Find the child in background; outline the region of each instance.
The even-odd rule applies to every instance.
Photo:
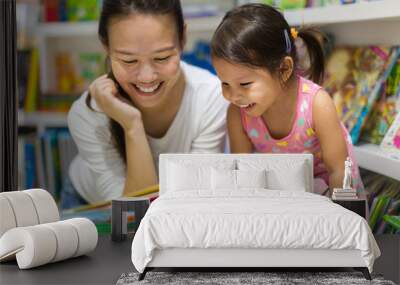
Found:
[[[227,13],[213,36],[211,49],[213,64],[222,83],[223,95],[231,103],[228,110],[227,119],[231,153],[250,153],[254,151],[264,153],[312,153],[314,157],[314,193],[327,194],[329,188],[342,188],[344,175],[344,162],[348,155],[352,160],[352,187],[356,188],[359,196],[364,196],[364,189],[353,153],[351,140],[347,131],[338,118],[334,104],[329,94],[316,84],[322,81],[324,74],[324,54],[315,30],[303,29],[297,31],[289,26],[282,14],[270,6],[259,4],[251,4],[238,7]],[[296,37],[301,38],[307,47],[311,67],[302,75],[310,77],[311,81],[300,75],[295,44]]]

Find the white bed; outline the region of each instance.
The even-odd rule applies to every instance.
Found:
[[[358,215],[334,203],[327,198],[313,193],[312,155],[306,154],[293,155],[281,154],[270,155],[260,154],[245,155],[223,154],[165,154],[160,156],[160,197],[151,204],[137,231],[132,244],[132,261],[135,267],[141,274],[140,279],[144,278],[146,271],[156,267],[285,267],[353,267],[361,270],[368,280],[375,259],[381,254],[366,221]]]

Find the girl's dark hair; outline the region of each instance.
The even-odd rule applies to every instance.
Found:
[[[180,0],[103,0],[102,8],[99,21],[98,34],[100,40],[105,46],[109,46],[109,38],[108,29],[111,19],[121,17],[128,16],[133,13],[153,15],[171,15],[173,18],[181,48],[183,48],[184,38],[184,19]],[[124,131],[120,124],[110,118],[110,129],[114,143],[119,153],[126,163],[126,151]],[[119,94],[130,101],[131,100],[127,93],[122,89],[116,80],[110,67],[109,61],[107,58],[106,62],[109,78],[113,79],[117,86],[119,91]],[[91,97],[89,93],[86,99],[86,104],[91,110],[95,110],[91,107]],[[146,33],[150,31],[142,31]]]
[[[283,59],[287,56],[293,57],[295,71],[297,68],[297,53],[293,36],[291,34],[291,28],[281,13],[271,6],[260,4],[248,4],[233,9],[226,14],[213,36],[211,47],[211,52],[213,57],[224,59],[230,62],[247,65],[251,67],[256,67],[265,68],[273,74],[280,71],[280,67]],[[307,48],[310,60],[310,68],[306,72],[309,78],[317,83],[321,83],[324,76],[324,53],[320,42],[317,36],[322,35],[318,31],[310,28],[303,28],[298,31],[298,35],[304,42]]]

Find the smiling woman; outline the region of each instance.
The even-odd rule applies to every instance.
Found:
[[[88,202],[92,203],[129,194],[146,187],[158,183],[157,173],[158,157],[160,153],[214,153],[223,151],[225,131],[226,102],[222,99],[220,83],[217,78],[208,72],[182,62],[180,56],[185,44],[186,35],[180,0],[104,0],[99,25],[99,38],[108,57],[109,73],[100,77],[93,82],[88,90],[73,105],[67,118],[70,130],[79,150],[79,155],[71,164],[69,174],[71,182],[62,195],[62,203],[65,208]]]

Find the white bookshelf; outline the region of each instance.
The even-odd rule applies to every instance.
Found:
[[[55,89],[54,85],[55,79],[55,74],[51,71],[54,64],[51,60],[58,51],[67,51],[73,49],[83,51],[102,51],[102,47],[98,39],[98,22],[65,22],[43,23],[38,25],[36,32],[40,56],[40,88],[46,93],[50,92]],[[223,15],[206,17],[192,18],[186,20],[188,32],[188,40],[187,47],[189,50],[196,39],[210,40],[212,33],[215,29],[222,19]]]
[[[45,23],[39,24],[36,30],[36,34],[40,37],[46,37],[44,38],[53,37],[86,36],[93,36],[97,37],[98,24],[97,20],[92,22],[55,22]],[[186,20],[188,28],[188,32],[211,32],[215,29],[218,24],[222,19],[223,15],[208,17],[191,18]]]
[[[378,145],[370,144],[365,144],[363,145],[355,146],[354,150],[355,156],[360,167],[395,179],[400,181],[400,153],[388,152],[381,149]]]
[[[18,125],[21,126],[32,127],[36,127],[39,133],[43,133],[46,128],[53,127],[67,127],[67,113],[57,112],[25,112],[19,109],[18,114]]]
[[[284,12],[285,17],[291,25],[299,26],[302,25],[327,25],[347,23],[350,24],[354,22],[377,21],[386,21],[392,19],[400,20],[400,1],[396,0],[381,0],[379,1],[365,2],[343,5],[335,5],[324,7],[309,8],[300,10],[289,10]]]

